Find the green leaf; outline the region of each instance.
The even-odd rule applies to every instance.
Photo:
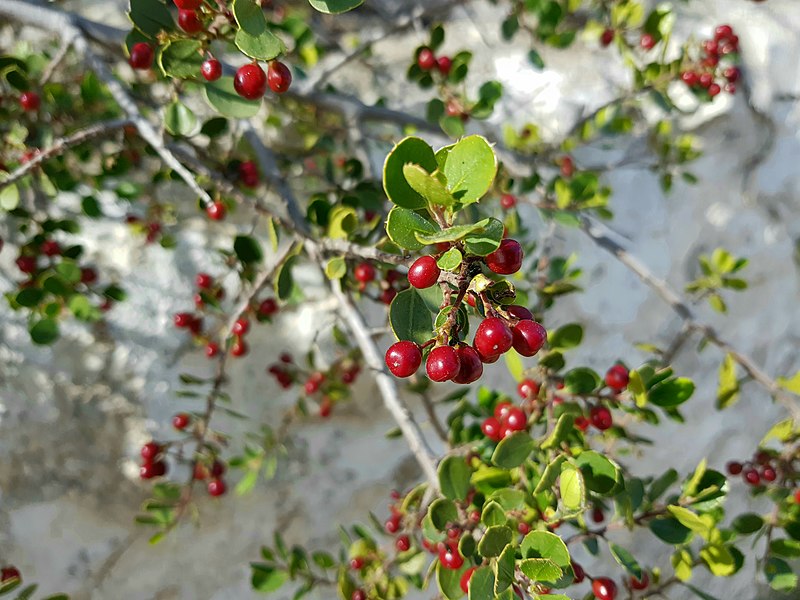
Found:
[[[490,218],[488,223],[480,230],[466,235],[464,239],[466,249],[469,253],[480,256],[485,256],[495,251],[499,246],[504,233],[504,226],[502,222],[494,218]]]
[[[559,488],[562,502],[568,511],[576,511],[582,507],[585,501],[585,487],[583,478],[579,470],[569,463],[562,464],[562,469],[560,477]]]
[[[289,577],[288,573],[275,567],[260,563],[251,563],[252,573],[251,582],[252,588],[258,591],[266,593],[273,592],[279,589],[282,585],[288,581]]]
[[[503,525],[495,525],[487,528],[478,544],[478,551],[481,556],[486,557],[495,557],[500,555],[513,538],[513,532],[510,527]]]
[[[494,501],[489,501],[484,506],[481,515],[481,522],[487,526],[506,525],[508,520],[506,516],[505,511],[501,505]]]
[[[709,544],[700,550],[700,556],[714,576],[723,577],[733,575],[736,571],[736,567],[734,558],[730,551],[723,544]]]
[[[693,382],[687,378],[674,378],[660,383],[654,386],[649,390],[648,395],[650,402],[663,408],[673,408],[680,405],[689,399],[694,392],[695,386]]]
[[[496,595],[501,593],[510,587],[514,580],[515,572],[515,549],[513,544],[508,544],[494,563],[495,583],[493,593]]]
[[[523,558],[542,558],[550,560],[559,567],[564,568],[570,566],[570,556],[566,545],[562,539],[557,535],[553,533],[545,531],[535,531],[526,535],[521,544],[520,549]]]
[[[545,66],[545,64],[539,53],[535,50],[531,49],[528,54],[528,58],[532,65],[541,71]]]
[[[437,583],[442,594],[448,600],[457,600],[463,597],[463,593],[460,587],[460,580],[461,576],[466,569],[466,565],[458,570],[448,569],[442,566],[442,564],[437,562],[436,571]]]
[[[683,525],[675,518],[668,517],[666,518],[660,518],[650,521],[649,528],[656,537],[669,544],[676,545],[681,545],[687,543],[693,535],[691,530]]]
[[[130,19],[137,29],[150,38],[154,38],[163,30],[170,30],[174,29],[174,23],[170,13],[165,4],[159,0],[130,0],[130,8],[128,15]]]
[[[609,545],[609,549],[613,557],[619,564],[625,568],[628,573],[638,580],[641,580],[643,576],[641,567],[640,566],[633,555],[629,551],[610,541]]]
[[[259,243],[253,236],[237,235],[234,241],[234,252],[239,260],[244,264],[257,263],[263,261],[263,253]]]
[[[406,249],[414,251],[419,250],[427,245],[417,239],[417,234],[433,234],[439,229],[435,224],[412,210],[396,206],[389,213],[386,225],[386,230],[389,238],[399,246]]]
[[[463,260],[463,256],[458,248],[452,247],[447,251],[437,260],[437,264],[441,269],[454,272],[459,268]]]
[[[440,498],[431,503],[428,513],[435,528],[440,531],[444,531],[449,523],[457,522],[458,516],[458,512],[455,504],[449,499]]]
[[[447,181],[447,187],[453,195],[464,205],[478,201],[488,190],[494,180],[497,169],[497,161],[494,151],[486,139],[481,136],[475,135],[462,139],[451,148],[447,156],[443,171]]]
[[[771,540],[769,548],[771,553],[780,556],[790,558],[795,558],[800,557],[800,541],[784,538]]]
[[[745,535],[754,533],[762,528],[764,524],[764,519],[760,516],[754,513],[745,513],[736,517],[732,523],[732,527],[740,534]]]
[[[334,257],[329,260],[325,268],[325,274],[330,280],[340,279],[346,275],[347,271],[347,266],[343,257]]]
[[[409,163],[403,166],[403,174],[409,186],[429,202],[433,204],[449,207],[455,204],[456,200],[437,177],[431,174],[420,166],[412,163]]]
[[[233,0],[233,13],[239,27],[234,40],[237,47],[246,55],[255,59],[268,61],[275,58],[285,51],[285,47],[280,39],[270,32],[263,8],[253,0]]]
[[[575,415],[565,412],[559,418],[552,432],[541,444],[541,449],[549,449],[558,447],[570,434],[573,430]]]
[[[717,392],[716,405],[718,409],[724,409],[736,403],[739,397],[739,383],[736,374],[736,364],[731,354],[726,354],[720,367],[718,376],[719,382]]]
[[[447,498],[454,500],[463,500],[467,497],[470,487],[471,470],[462,456],[449,456],[440,463],[438,470],[438,474],[441,492]]]
[[[436,170],[438,165],[432,148],[422,139],[415,137],[407,137],[396,145],[385,160],[383,176],[384,188],[389,199],[398,206],[408,209],[419,209],[428,206],[425,198],[412,188],[405,178],[404,167],[409,163],[418,165],[430,173]]]
[[[23,307],[31,307],[36,306],[40,303],[44,296],[44,291],[37,288],[25,288],[17,293],[15,300],[17,304]]]
[[[102,314],[99,308],[91,304],[88,298],[80,294],[75,294],[69,299],[68,306],[69,309],[77,319],[85,321],[98,321]]]
[[[581,343],[583,335],[583,330],[582,326],[576,323],[571,323],[549,332],[548,341],[551,348],[556,349],[556,348],[565,349],[573,348],[577,346]]]
[[[56,273],[62,277],[67,283],[73,284],[79,282],[81,278],[81,270],[78,264],[71,260],[62,260],[55,268]]]
[[[562,569],[550,559],[542,558],[529,558],[521,561],[520,566],[521,571],[534,582],[556,582],[562,577]]]
[[[261,105],[261,100],[251,101],[239,96],[233,88],[233,77],[222,77],[214,82],[210,82],[205,85],[205,90],[206,98],[210,106],[226,117],[240,119],[244,119],[252,117],[256,115]]]
[[[779,558],[771,557],[765,562],[764,571],[767,580],[771,588],[777,591],[786,592],[793,590],[798,586],[798,576],[787,562]]]
[[[50,345],[60,336],[58,322],[53,319],[46,318],[38,321],[29,327],[29,333],[33,342],[38,345]]]
[[[283,263],[278,269],[275,279],[274,285],[276,296],[281,300],[285,300],[290,297],[294,286],[294,281],[292,271],[296,257],[292,256]]]
[[[103,214],[98,201],[94,196],[84,196],[81,201],[81,206],[83,213],[90,217],[93,218],[101,217]]]
[[[510,374],[515,381],[521,381],[524,373],[524,367],[521,356],[519,354],[515,349],[512,348],[504,354],[504,359]]]
[[[194,113],[187,106],[176,100],[168,105],[165,110],[164,124],[168,132],[173,135],[187,137],[197,128],[197,119]]]
[[[0,190],[0,208],[6,211],[12,211],[18,207],[20,198],[19,191],[16,184],[11,184]]]
[[[594,451],[587,451],[580,454],[575,461],[583,475],[588,489],[599,494],[607,494],[613,491],[617,486],[619,479],[619,469],[615,463]]]
[[[416,239],[425,244],[436,244],[442,242],[454,242],[462,239],[473,232],[483,232],[490,224],[493,219],[487,218],[472,224],[464,225],[458,225],[437,231],[431,234],[418,234]]]
[[[491,567],[479,567],[473,574],[468,584],[469,596],[469,600],[485,600],[489,598],[493,598],[495,594],[495,577]]]
[[[359,220],[356,209],[352,206],[338,205],[331,209],[328,219],[328,237],[335,239],[347,239],[350,235],[359,225]]]
[[[691,554],[685,549],[679,549],[671,557],[671,563],[676,577],[682,581],[687,581],[692,577],[693,560]]]
[[[695,513],[685,508],[677,506],[671,505],[666,508],[681,524],[692,531],[701,535],[703,537],[707,539],[714,525],[705,520]]]
[[[534,490],[534,495],[537,495],[542,492],[551,488],[557,480],[560,474],[562,465],[566,459],[566,458],[563,454],[556,457],[556,459],[549,463],[537,484]]]
[[[569,393],[580,395],[590,393],[602,385],[602,378],[592,369],[583,367],[579,367],[571,370],[565,374],[564,379],[565,387]]]
[[[310,5],[318,11],[328,14],[340,14],[354,9],[363,4],[364,0],[309,0]]]
[[[182,79],[197,79],[200,75],[200,70],[204,59],[202,50],[203,46],[199,40],[170,40],[162,47],[158,57],[158,64],[164,76]]]
[[[492,458],[492,463],[499,467],[506,469],[510,469],[520,466],[528,457],[537,445],[527,432],[520,431],[513,434],[501,440],[495,449]]]
[[[413,287],[401,292],[395,297],[390,306],[390,324],[394,334],[398,340],[410,340],[422,345],[432,337],[433,321],[432,314],[420,294]]]

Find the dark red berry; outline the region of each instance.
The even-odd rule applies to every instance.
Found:
[[[721,88],[718,84],[714,83],[708,87],[708,92],[709,96],[713,98],[721,92]]]
[[[529,524],[523,521],[521,521],[520,523],[519,521],[517,528],[519,533],[523,535],[527,535],[531,530],[531,528]]]
[[[439,559],[443,567],[448,569],[455,570],[460,569],[463,564],[464,560],[456,547],[455,549],[445,545],[439,551]]]
[[[647,572],[643,572],[640,580],[635,577],[631,577],[630,584],[631,588],[635,590],[643,590],[648,588],[650,583],[649,576]]]
[[[428,48],[422,48],[419,52],[417,58],[417,63],[420,68],[426,71],[430,70],[436,66],[436,59],[434,53]]]
[[[82,267],[81,270],[81,277],[80,282],[86,285],[89,285],[97,281],[97,272],[94,268],[88,267]]]
[[[574,162],[570,156],[563,156],[560,161],[560,167],[561,175],[565,178],[571,178],[574,173]]]
[[[538,383],[530,379],[525,379],[518,384],[517,389],[519,396],[523,399],[530,399],[536,397],[539,393],[540,387]]]
[[[380,298],[381,302],[389,306],[397,295],[397,291],[393,288],[387,288],[381,291]]]
[[[471,567],[464,572],[461,577],[460,582],[460,587],[464,594],[467,594],[469,589],[468,586],[473,574],[476,570],[476,567]]]
[[[516,240],[508,239],[502,240],[498,249],[484,258],[489,269],[496,273],[504,275],[509,275],[517,272],[521,268],[523,256],[523,251],[521,246]]]
[[[177,23],[180,28],[187,33],[197,33],[203,29],[203,25],[198,13],[194,10],[179,10]]]
[[[209,342],[206,346],[205,353],[208,358],[213,358],[218,354],[219,350],[219,345],[214,342]]]
[[[525,307],[518,305],[510,305],[505,307],[506,313],[511,317],[520,320],[533,320],[533,316],[530,310]]]
[[[571,565],[573,571],[574,577],[574,583],[579,584],[583,582],[585,578],[585,572],[582,566],[578,563],[572,562]]]
[[[442,56],[437,59],[436,64],[438,70],[444,77],[448,76],[451,70],[452,66],[452,59],[447,56]]]
[[[473,346],[478,352],[485,363],[487,359],[498,357],[509,350],[513,343],[513,336],[511,331],[505,322],[501,319],[497,317],[490,317],[483,320],[477,328],[473,344]]]
[[[283,63],[277,60],[274,60],[269,63],[267,75],[268,83],[271,90],[276,93],[281,94],[288,90],[292,82],[292,74],[288,67]]]
[[[0,569],[0,583],[4,583],[9,581],[13,579],[17,579],[21,580],[21,575],[19,571],[16,567],[11,566],[7,566]]]
[[[504,210],[508,210],[516,206],[517,200],[515,196],[511,194],[502,194],[500,201],[501,206]]]
[[[769,466],[765,466],[761,471],[760,475],[763,480],[767,482],[774,482],[777,477],[777,473],[773,468]]]
[[[268,298],[261,302],[257,311],[260,317],[269,317],[275,314],[278,310],[278,306],[277,301],[271,298]]]
[[[401,552],[409,551],[410,545],[410,538],[406,535],[402,535],[396,539],[395,544],[397,550]]]
[[[361,589],[355,589],[351,595],[351,600],[366,600],[367,598],[366,593]]]
[[[188,328],[194,320],[194,316],[190,313],[178,313],[173,316],[174,325],[179,328]]]
[[[708,55],[716,55],[719,50],[719,45],[717,41],[713,40],[706,40],[703,44],[703,48]]]
[[[472,383],[480,378],[483,372],[483,364],[477,352],[470,346],[466,344],[460,344],[456,349],[458,355],[460,367],[458,373],[453,379],[454,382],[460,384],[468,384]]]
[[[646,33],[641,36],[640,41],[640,46],[645,50],[650,50],[656,45],[656,41],[654,36]]]
[[[362,262],[354,267],[354,276],[357,281],[365,284],[374,280],[376,275],[376,271],[373,265],[367,262]]]
[[[359,570],[362,569],[365,563],[364,559],[361,557],[356,557],[352,559],[351,558],[350,565],[351,569],[355,570]]]
[[[178,413],[173,417],[172,422],[173,427],[178,430],[183,430],[189,425],[190,421],[190,416],[186,413]]]
[[[32,256],[20,256],[15,260],[16,264],[20,271],[27,274],[32,274],[36,272],[37,266],[37,261],[36,257]]]
[[[727,67],[723,73],[725,77],[730,83],[734,83],[738,81],[740,77],[740,70],[735,67]]]
[[[757,470],[752,468],[749,468],[743,471],[743,476],[746,482],[751,485],[755,486],[760,484],[760,480],[761,478]]]
[[[221,479],[212,479],[207,486],[207,490],[210,496],[214,497],[218,497],[226,493],[226,486],[225,482]]]
[[[704,73],[700,75],[699,80],[700,85],[705,88],[709,88],[713,83],[714,79],[712,74],[708,73]]]
[[[428,288],[436,284],[440,275],[441,271],[435,259],[431,256],[422,256],[415,261],[409,269],[408,278],[410,285],[418,289],[423,289]]]
[[[531,320],[522,320],[512,328],[513,344],[514,349],[521,355],[527,357],[534,356],[542,347],[547,339],[547,330],[540,324]]]
[[[614,364],[607,372],[605,376],[605,382],[607,386],[617,392],[619,392],[627,388],[629,381],[629,376],[628,369],[623,366],[625,365],[618,364]]]
[[[196,277],[195,282],[197,287],[201,289],[208,289],[212,287],[213,283],[213,278],[209,275],[205,273],[199,273]]]
[[[199,8],[202,4],[202,0],[172,0],[177,8],[183,10],[195,10]]]
[[[241,96],[250,100],[255,100],[263,97],[267,87],[267,76],[259,65],[253,63],[249,63],[239,68],[236,73],[234,79],[234,90]]]
[[[487,417],[481,425],[481,429],[484,435],[491,440],[496,442],[502,440],[502,426],[499,420],[494,417]]]
[[[520,407],[512,406],[507,412],[505,420],[506,425],[513,431],[524,431],[527,427],[527,418],[524,412]]]
[[[201,74],[207,81],[212,82],[218,80],[222,74],[222,66],[219,60],[215,58],[209,58],[202,63],[201,68]]]
[[[575,418],[574,423],[575,427],[576,427],[581,431],[586,431],[590,425],[590,421],[583,415],[580,415]]]
[[[729,25],[725,24],[717,27],[715,31],[715,39],[718,40],[730,38],[733,34],[733,28]]]
[[[608,429],[612,426],[613,422],[612,414],[608,408],[604,406],[593,406],[590,411],[590,419],[593,426],[599,430],[604,431]]]
[[[433,349],[429,354],[426,363],[426,371],[428,376],[432,381],[439,382],[449,381],[458,375],[460,370],[460,361],[457,351],[452,346],[440,346]]]
[[[384,524],[385,531],[390,534],[394,534],[400,529],[400,525],[402,517],[401,513],[394,513]]]
[[[160,477],[165,475],[167,471],[167,467],[165,461],[155,461],[155,462],[143,464],[140,468],[140,479],[151,479],[156,477]]]
[[[735,461],[731,461],[726,465],[727,472],[731,475],[740,475],[743,469],[743,465],[739,462]]]
[[[19,100],[21,106],[25,111],[29,112],[33,112],[38,110],[40,106],[41,102],[39,95],[37,93],[30,91],[21,93]]]
[[[232,327],[232,334],[239,336],[245,335],[249,331],[250,327],[250,323],[248,319],[244,318],[238,318],[234,323]]]
[[[161,451],[160,445],[154,442],[148,442],[142,446],[140,453],[143,460],[150,462],[152,462]]]
[[[696,72],[692,71],[686,71],[681,74],[681,78],[684,83],[689,86],[693,87],[699,84],[699,76]]]
[[[414,374],[420,367],[422,360],[422,355],[419,347],[416,343],[409,341],[399,341],[388,348],[385,357],[385,362],[391,373],[397,377],[402,378],[408,377]]]
[[[246,355],[249,349],[245,341],[241,338],[237,337],[233,343],[230,350],[232,356],[236,357],[240,357]]]
[[[614,581],[605,577],[594,578],[592,585],[592,590],[595,596],[599,600],[615,600],[617,593],[617,588]]]
[[[206,211],[209,218],[216,221],[220,221],[224,219],[226,215],[226,209],[224,204],[220,201],[217,201],[206,207]]]
[[[608,28],[602,32],[600,39],[601,44],[605,47],[609,46],[613,41],[615,37],[615,30]]]

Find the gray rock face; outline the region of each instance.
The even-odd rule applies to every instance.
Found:
[[[171,314],[191,305],[192,280],[200,265],[213,274],[223,269],[212,252],[215,232],[193,222],[174,251],[140,246],[116,217],[92,224],[89,254],[124,280],[130,300],[110,314],[107,330],[68,325],[62,340],[47,350],[30,346],[21,316],[0,308],[0,560],[11,561],[44,592],[65,591],[80,599],[220,599],[257,597],[250,589],[248,564],[277,529],[291,542],[331,549],[337,544],[336,525],[364,521],[368,510],[385,515],[389,489],[407,487],[419,474],[402,441],[384,438],[393,426],[373,384],[365,374],[357,386],[356,399],[323,424],[313,418],[294,435],[290,454],[273,482],[258,485],[249,496],[199,500],[202,519],[197,528],[187,523],[156,547],[147,544],[149,532],[135,526],[132,518],[148,490],[137,481],[135,461],[140,444],[151,436],[169,438],[169,416],[188,405],[174,397],[180,372],[205,373],[206,363],[171,326]],[[800,92],[800,8],[794,0],[771,0],[765,4],[727,0],[707,0],[682,9],[677,36],[709,32],[720,22],[730,22],[739,32],[753,107],[740,95],[719,100],[684,121],[701,139],[705,155],[691,168],[701,179],[695,187],[678,183],[670,195],[662,194],[639,139],[622,148],[589,147],[576,153],[577,164],[598,165],[625,155],[636,158],[606,176],[613,189],[614,227],[632,253],[678,290],[697,274],[697,256],[721,246],[749,259],[750,290],[727,297],[730,315],[721,317],[699,304],[698,313],[773,375],[789,375],[798,369],[800,279],[793,256],[800,233],[798,110],[794,99]],[[566,51],[542,51],[547,68],[537,72],[527,65],[524,48],[497,42],[499,23],[496,11],[486,3],[456,10],[446,49],[475,49],[475,82],[492,76],[503,81],[507,94],[489,128],[507,121],[538,123],[546,137],[557,138],[580,116],[607,101],[626,86],[628,75],[611,51],[603,52],[590,40]],[[586,327],[586,342],[573,358],[601,370],[620,357],[633,364],[646,357],[633,347],[642,340],[667,345],[680,330],[681,322],[641,281],[576,230],[558,229],[554,246],[559,253],[578,252],[586,291],[558,304],[548,326],[580,320]],[[676,368],[699,384],[686,412],[689,422],[639,430],[655,443],[627,461],[641,475],[670,467],[687,473],[706,455],[712,467],[721,468],[730,457],[747,457],[768,427],[783,414],[760,388],[749,384],[736,408],[719,414],[712,406],[721,354],[711,346],[698,355],[694,338],[677,355]],[[231,390],[237,409],[254,417],[248,424],[220,417],[216,425],[235,434],[274,421],[291,401],[263,372],[284,348],[301,355],[333,320],[321,283],[311,273],[305,285],[320,300],[252,333],[250,359],[233,364]],[[408,92],[401,69],[423,35],[414,33],[377,44],[375,60],[387,66],[375,83],[353,70],[344,79],[373,99],[376,83],[391,105],[420,111],[425,99]],[[695,582],[719,598],[769,598],[750,565],[733,579]],[[666,549],[646,534],[622,541],[648,564],[670,570]],[[70,3],[94,18],[122,23],[119,3]],[[14,248],[0,252],[0,292],[11,289]],[[502,363],[487,368],[487,383],[511,391],[512,383]],[[734,484],[731,509],[765,510]],[[575,556],[592,572],[601,570],[578,551]],[[386,147],[373,146],[375,164],[380,165]],[[674,589],[671,600],[693,597],[688,590]],[[384,313],[374,310],[371,323],[381,325]],[[396,3],[381,2],[379,8],[390,12]],[[609,564],[608,572],[620,577],[618,568]]]

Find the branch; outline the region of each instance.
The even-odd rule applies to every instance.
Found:
[[[660,296],[684,322],[689,329],[699,333],[706,339],[733,358],[752,378],[760,384],[780,403],[791,412],[795,419],[800,419],[800,403],[765,372],[748,356],[738,351],[728,342],[722,338],[712,326],[698,320],[689,306],[665,281],[655,276],[646,266],[633,256],[621,245],[612,239],[597,225],[584,218],[582,227],[582,231],[600,247],[612,254]]]
[[[60,155],[70,148],[95,138],[107,135],[131,123],[130,119],[115,119],[101,122],[76,131],[69,135],[55,140],[49,148],[41,150],[27,162],[19,167],[6,178],[0,182],[0,190],[16,182],[32,171],[47,159]]]

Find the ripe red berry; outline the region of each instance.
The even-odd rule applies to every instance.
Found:
[[[292,74],[288,67],[283,63],[277,60],[274,60],[269,63],[267,72],[268,84],[271,90],[276,93],[281,94],[288,90],[292,82]]]
[[[727,463],[726,467],[727,471],[730,475],[740,475],[743,469],[743,465],[739,462],[735,461],[730,461],[732,462]]]
[[[194,10],[179,10],[177,23],[180,28],[187,33],[197,33],[203,29],[203,25],[198,13]]]
[[[351,569],[354,570],[358,570],[362,569],[365,563],[364,559],[361,557],[356,557],[352,559],[351,558],[350,565]]]
[[[432,256],[422,256],[415,261],[409,269],[408,278],[410,285],[418,289],[423,289],[428,288],[436,284],[440,275],[441,271],[435,260]]]
[[[506,402],[501,402],[496,405],[493,412],[494,416],[502,422],[506,420],[508,414],[513,405],[508,401],[504,401]]]
[[[218,354],[219,350],[219,345],[214,342],[209,342],[206,346],[205,353],[208,358],[213,358]]]
[[[483,320],[477,328],[473,344],[473,346],[481,356],[483,363],[488,361],[485,359],[490,359],[498,357],[509,350],[513,343],[513,336],[511,331],[505,322],[501,319],[497,317],[490,317]]]
[[[655,38],[650,34],[643,34],[640,39],[640,45],[642,49],[647,50],[651,50],[655,46],[656,42]]]
[[[476,567],[471,567],[464,572],[461,577],[460,582],[460,587],[464,594],[468,594],[468,589],[469,581],[471,580],[472,576],[476,570]]]
[[[460,361],[457,351],[451,346],[438,346],[429,353],[426,363],[426,371],[428,376],[432,381],[439,382],[449,381],[458,375],[460,370]]]
[[[699,76],[696,72],[692,71],[686,71],[681,74],[681,78],[684,83],[689,86],[693,87],[699,84]]]
[[[605,382],[607,386],[617,392],[619,392],[627,388],[629,381],[629,374],[627,368],[620,364],[614,364],[607,372],[605,376]]]
[[[150,463],[146,463],[141,466],[139,475],[141,479],[151,479],[156,477],[160,477],[166,474],[167,470],[166,462],[162,461],[157,461]]]
[[[602,46],[606,47],[610,45],[613,41],[615,37],[615,30],[608,28],[602,32],[600,40]]]
[[[579,563],[573,562],[571,564],[574,576],[574,583],[579,584],[583,582],[585,578],[585,571]]]
[[[522,320],[515,325],[512,329],[513,345],[514,349],[521,355],[527,357],[534,356],[542,347],[547,339],[547,330],[540,324],[531,320]]]
[[[571,178],[574,173],[574,162],[570,156],[563,156],[560,161],[560,167],[561,175],[565,178]]]
[[[712,83],[708,88],[708,92],[709,96],[713,98],[721,92],[721,88],[718,84],[714,83]]]
[[[30,91],[21,93],[19,100],[21,106],[25,111],[29,112],[33,112],[38,110],[40,106],[41,102],[39,95],[37,93]]]
[[[190,421],[190,416],[186,413],[178,413],[173,417],[172,422],[173,427],[178,430],[183,430],[189,425]]]
[[[320,404],[319,411],[320,417],[325,418],[329,417],[332,411],[332,403],[330,399],[326,395],[322,400]]]
[[[380,298],[381,302],[389,306],[397,295],[397,291],[393,288],[387,288],[381,291]]]
[[[232,356],[236,357],[240,357],[246,355],[249,349],[245,341],[241,338],[237,337],[233,343],[230,350]]]
[[[217,497],[225,494],[226,490],[226,485],[222,479],[212,479],[207,486],[207,490],[210,496]]]
[[[539,393],[540,387],[538,383],[530,379],[525,379],[518,384],[517,389],[518,395],[523,399],[528,399],[536,397]]]
[[[489,269],[496,273],[504,275],[509,275],[517,272],[521,268],[523,256],[523,251],[521,245],[515,240],[509,239],[502,240],[498,249],[484,258]]]
[[[765,466],[761,471],[760,475],[763,480],[767,482],[774,482],[777,477],[777,473],[773,468],[769,466]]]
[[[592,590],[595,596],[599,600],[615,600],[617,593],[617,588],[614,581],[605,577],[594,578],[592,585]]]
[[[484,435],[491,440],[496,442],[502,440],[502,426],[499,420],[494,417],[487,417],[481,425],[481,429]]]
[[[9,566],[3,567],[0,571],[0,583],[4,583],[13,579],[17,579],[21,580],[21,575],[19,571],[16,567]]]
[[[201,66],[201,74],[207,81],[212,82],[218,80],[222,74],[222,66],[219,60],[213,57],[204,61]]]
[[[452,65],[452,59],[447,56],[440,56],[436,62],[436,66],[438,70],[443,76],[447,77],[451,71]]]
[[[461,344],[456,348],[458,355],[460,367],[458,373],[453,379],[454,382],[460,384],[470,384],[477,380],[482,376],[483,370],[482,362],[477,352],[470,346],[466,344]]]
[[[630,585],[632,589],[637,590],[643,590],[648,588],[650,584],[649,576],[647,572],[643,572],[641,580],[637,578],[632,576],[630,581]]]
[[[236,73],[234,79],[234,90],[241,96],[250,100],[255,100],[263,97],[267,87],[267,76],[259,65],[253,63],[249,63],[239,68]]]
[[[795,492],[794,497],[795,503],[800,504],[800,489],[799,489]]]
[[[200,289],[208,289],[212,287],[213,283],[213,278],[209,275],[205,273],[198,273],[195,279],[196,286]]]
[[[319,390],[321,384],[321,380],[312,376],[305,382],[304,387],[305,392],[307,395],[311,395],[315,393]]]
[[[366,593],[361,589],[355,589],[351,595],[351,600],[366,600],[367,598]]]
[[[713,75],[709,73],[704,73],[699,76],[699,82],[701,86],[705,88],[709,88],[712,84],[714,80]]]
[[[188,328],[194,320],[194,316],[190,313],[176,313],[173,318],[174,325],[179,328]]]
[[[16,264],[20,271],[27,274],[31,274],[35,272],[37,268],[37,261],[36,257],[32,256],[20,256],[15,260]]]
[[[524,412],[520,407],[512,406],[506,414],[505,423],[510,430],[515,431],[524,431],[527,427],[527,418]]]
[[[394,534],[399,530],[402,517],[401,513],[393,513],[391,517],[385,522],[384,527],[386,532],[390,534]]]
[[[733,34],[733,28],[729,25],[725,24],[717,27],[715,31],[715,39],[717,40],[730,38]]]
[[[439,551],[439,559],[443,567],[448,569],[455,570],[460,569],[463,564],[464,560],[457,548],[452,548],[446,545],[444,545]]]
[[[217,201],[206,207],[206,212],[209,218],[216,221],[220,221],[224,219],[226,215],[226,209],[224,204],[221,201]]]
[[[574,423],[575,427],[576,427],[581,431],[586,431],[590,424],[589,420],[583,415],[580,415],[575,418]]]
[[[533,320],[533,316],[530,310],[524,306],[516,305],[511,305],[504,307],[507,314],[512,318],[520,320]]]
[[[232,334],[239,336],[245,335],[249,331],[250,327],[250,323],[248,319],[242,317],[235,321],[232,327]]]
[[[730,83],[734,83],[738,81],[741,74],[739,69],[735,67],[729,67],[724,70],[723,74]]]
[[[517,201],[515,196],[507,193],[502,195],[500,201],[501,206],[504,210],[508,210],[512,208],[516,205]]]
[[[761,478],[757,470],[752,468],[748,468],[743,471],[743,476],[746,482],[751,485],[755,486],[760,484],[760,480]]]
[[[362,262],[354,267],[354,276],[357,281],[365,284],[375,280],[376,271],[373,265],[367,262]]]
[[[719,50],[719,45],[717,41],[713,40],[706,40],[703,44],[703,48],[707,54],[712,56],[717,54]]]
[[[80,282],[86,285],[89,285],[97,281],[98,276],[97,272],[94,268],[88,267],[82,267],[81,270],[81,275]]]
[[[529,524],[525,522],[521,521],[520,523],[519,521],[517,528],[519,533],[523,535],[527,535],[531,530],[531,528]]]
[[[152,462],[161,451],[160,445],[154,442],[148,442],[142,446],[140,453],[143,460],[148,462]]]
[[[396,539],[395,544],[397,550],[401,552],[409,551],[410,547],[410,538],[406,535],[402,535]]]
[[[277,301],[271,298],[268,298],[261,302],[258,308],[258,315],[262,317],[269,317],[275,314],[278,310],[278,306]]]
[[[419,52],[417,58],[417,63],[420,68],[426,71],[430,70],[436,66],[436,59],[433,52],[428,48],[422,48]]]
[[[590,418],[592,425],[599,430],[604,431],[608,429],[612,426],[613,422],[612,414],[608,408],[604,406],[593,406],[590,411]]]
[[[414,374],[420,367],[422,360],[422,355],[419,347],[416,343],[405,340],[396,343],[389,347],[385,355],[385,362],[391,373],[397,377],[402,378],[408,377]]]
[[[172,0],[178,9],[185,10],[195,10],[199,8],[202,4],[202,0]]]

